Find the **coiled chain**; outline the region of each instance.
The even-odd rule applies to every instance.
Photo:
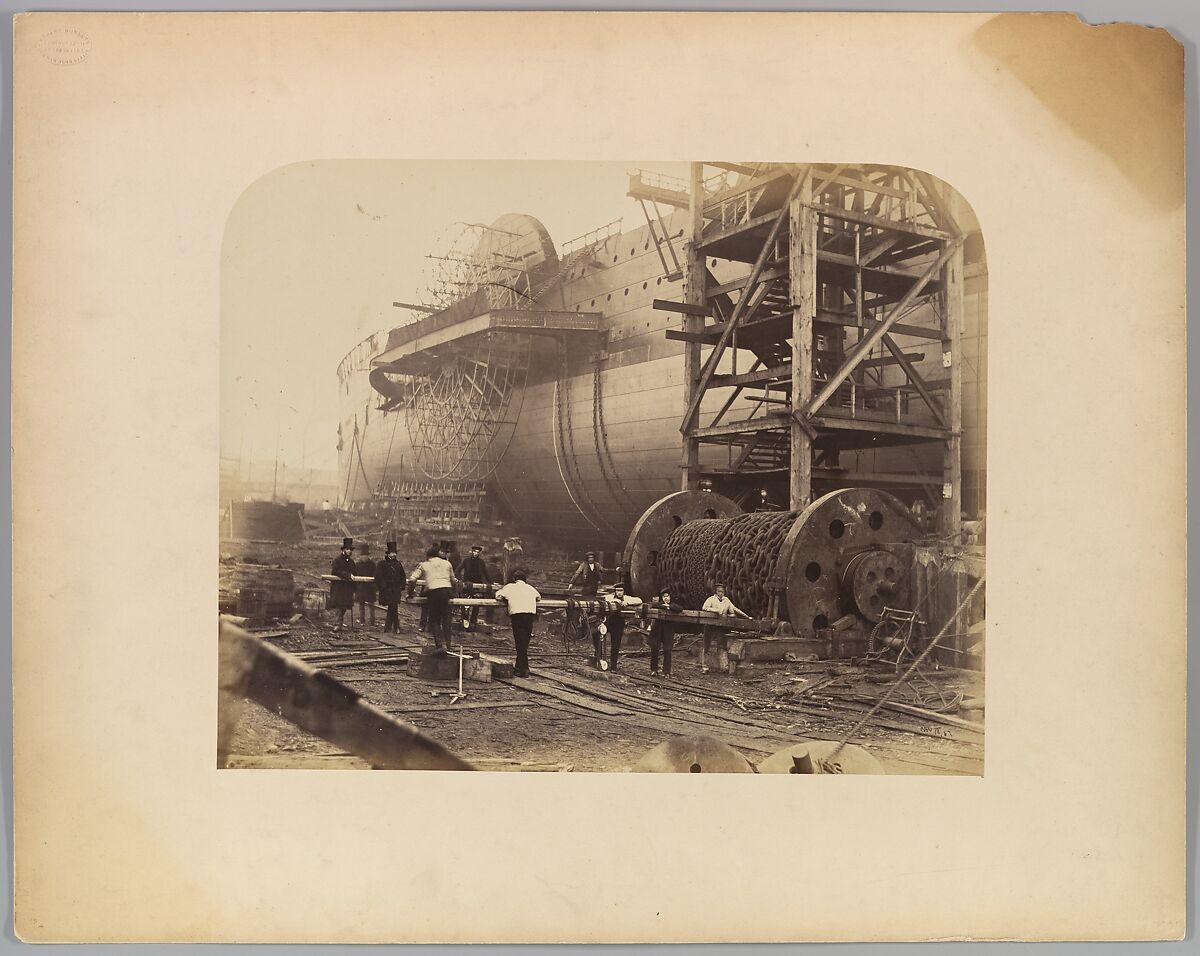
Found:
[[[699,519],[688,522],[675,529],[665,542],[659,558],[660,581],[672,590],[673,597],[682,607],[699,608],[716,583],[724,584],[728,595],[735,605],[753,617],[765,617],[769,612],[771,592],[769,581],[775,576],[783,542],[799,514],[795,512],[756,512],[720,519]]]

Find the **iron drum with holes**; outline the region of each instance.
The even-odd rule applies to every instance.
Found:
[[[860,552],[847,561],[842,572],[843,600],[853,604],[854,610],[868,621],[878,622],[885,608],[908,608],[910,591],[910,561],[903,549],[883,547]]]
[[[683,491],[667,495],[650,506],[634,525],[627,541],[624,553],[624,563],[628,576],[627,585],[630,593],[645,600],[655,597],[660,587],[673,586],[660,570],[666,543],[676,529],[693,521],[718,519],[742,514],[742,509],[730,499],[713,492]]]
[[[904,557],[908,550],[894,546],[915,539],[921,531],[905,505],[889,493],[867,488],[849,488],[826,494],[809,505],[792,525],[781,554],[788,617],[795,633],[809,635],[850,612],[876,622],[884,606],[905,607],[908,599],[910,560]]]
[[[887,608],[908,608],[911,594],[912,541],[921,531],[904,504],[890,494],[872,489],[850,488],[824,495],[801,512],[741,512],[733,502],[708,492],[681,492],[662,499],[644,513],[631,535],[625,554],[632,592],[644,598],[652,597],[660,587],[670,587],[677,606],[698,609],[717,583],[723,584],[733,603],[752,617],[790,621],[793,634],[810,638],[850,614],[868,631]]]

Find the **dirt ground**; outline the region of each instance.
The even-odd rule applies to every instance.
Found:
[[[376,611],[376,622],[334,633],[330,614],[310,614],[290,625],[259,629],[273,645],[293,653],[332,652],[340,659],[320,666],[373,704],[421,730],[481,769],[527,771],[627,771],[656,744],[676,735],[708,735],[728,743],[755,765],[774,752],[801,741],[849,739],[875,756],[892,774],[982,774],[983,734],[962,724],[981,725],[983,709],[957,710],[947,720],[887,708],[858,725],[897,677],[894,668],[822,660],[742,665],[737,675],[701,673],[697,659],[698,635],[680,635],[676,640],[673,681],[652,678],[640,630],[631,621],[617,673],[597,671],[586,662],[591,647],[565,646],[557,620],[540,617],[531,647],[533,679],[519,687],[505,680],[465,683],[466,700],[448,704],[454,684],[410,678],[405,664],[354,660],[381,652],[432,644],[419,629],[419,606],[400,605],[400,634],[382,635],[383,611]],[[367,764],[256,705],[248,705],[235,733],[228,766],[239,768],[365,768]],[[896,690],[891,701],[927,710],[959,700],[983,702],[983,678],[979,672],[922,666],[921,674]],[[224,570],[240,557],[293,569],[298,585],[314,586],[337,552],[337,542],[308,542],[294,546],[224,543]],[[512,637],[503,613],[497,612],[495,626],[463,631],[457,621],[453,640],[468,650],[512,661]],[[563,583],[571,567],[536,568],[530,583]],[[407,568],[415,566],[416,554],[401,555]]]

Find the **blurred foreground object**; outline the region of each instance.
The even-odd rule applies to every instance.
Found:
[[[366,702],[351,688],[224,620],[219,625],[219,663],[218,766],[224,767],[245,700],[250,699],[306,730],[364,759],[376,769],[470,770],[474,768],[431,739]]]
[[[633,768],[633,772],[668,773],[753,773],[754,769],[744,757],[729,745],[708,736],[686,736],[672,738],[658,745],[646,753]]]

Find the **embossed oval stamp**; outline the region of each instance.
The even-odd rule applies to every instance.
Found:
[[[83,62],[89,55],[91,48],[91,37],[82,30],[75,28],[53,28],[39,41],[38,49],[47,61],[61,65],[71,65]]]

